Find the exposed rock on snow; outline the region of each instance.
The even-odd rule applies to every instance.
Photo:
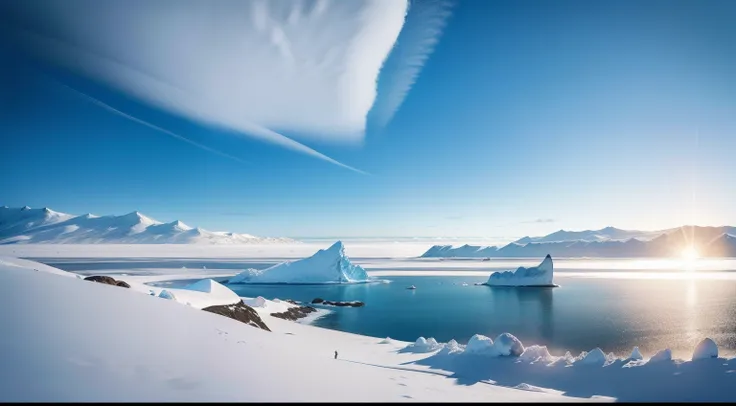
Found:
[[[711,358],[718,358],[718,347],[714,341],[710,338],[706,338],[699,342],[694,351],[692,358],[692,360],[706,359]]]
[[[274,313],[269,314],[274,317],[286,320],[295,321],[305,317],[309,314],[317,311],[317,309],[313,307],[309,306],[300,306],[296,307],[292,307],[284,312]]]
[[[344,307],[362,307],[366,304],[365,303],[360,301],[335,301],[323,300],[320,302],[315,302],[313,299],[312,303],[315,304],[320,304],[329,306]]]
[[[515,271],[511,271],[495,272],[491,274],[486,284],[490,286],[547,287],[555,286],[553,283],[553,261],[550,255],[547,255],[543,261],[538,266],[528,268],[520,267]]]
[[[362,283],[370,280],[366,272],[361,266],[353,264],[346,255],[342,242],[338,241],[326,250],[320,250],[310,257],[294,261],[281,263],[263,270],[248,269],[230,279],[228,284],[245,283],[260,283],[269,284],[278,283],[311,284],[352,283]]]
[[[130,288],[129,284],[121,280],[116,280],[109,276],[100,276],[94,275],[96,276],[90,276],[85,278],[83,280],[96,282],[110,285],[123,287],[126,288]]]
[[[203,308],[202,310],[228,317],[241,322],[267,331],[271,331],[255,310],[249,306],[241,302],[229,305],[219,305]]]

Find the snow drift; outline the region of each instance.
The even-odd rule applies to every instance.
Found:
[[[93,243],[116,244],[223,244],[274,243],[292,243],[296,241],[286,238],[272,238],[225,232],[213,232],[198,228],[192,228],[178,220],[168,223],[163,223],[137,212],[133,212],[119,216],[99,216],[88,214],[77,216],[53,211],[47,208],[33,209],[26,207],[20,208],[0,207],[0,244],[26,244],[33,243],[56,244],[88,244]]]
[[[543,261],[538,266],[528,268],[520,267],[515,271],[511,271],[495,272],[491,274],[486,284],[490,286],[535,286],[542,287],[557,286],[553,284],[553,261],[550,255],[547,255]]]
[[[334,283],[361,283],[371,281],[366,272],[361,266],[353,264],[347,256],[342,242],[338,241],[326,250],[320,250],[310,257],[294,261],[281,263],[262,270],[248,269],[229,280],[229,284],[246,283],[294,283],[311,284]]]

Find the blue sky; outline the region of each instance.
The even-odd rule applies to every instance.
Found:
[[[467,1],[458,3],[437,46],[397,114],[382,132],[369,127],[364,144],[348,146],[304,141],[307,146],[370,174],[362,175],[308,156],[249,138],[236,137],[149,107],[94,83],[6,55],[1,86],[11,90],[1,97],[0,133],[4,134],[0,160],[0,205],[50,207],[68,213],[121,214],[137,210],[161,221],[181,220],[192,226],[260,235],[301,237],[412,236],[514,237],[545,234],[560,229],[576,230],[612,226],[635,229],[656,229],[691,223],[703,225],[736,225],[736,158],[736,3],[728,1]],[[213,154],[107,111],[57,84],[68,83],[122,111],[244,160],[245,164]],[[47,76],[33,73],[41,67]]]

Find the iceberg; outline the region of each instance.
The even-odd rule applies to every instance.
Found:
[[[693,354],[692,359],[693,361],[703,359],[718,358],[718,347],[716,343],[712,339],[708,338],[704,338],[696,347]]]
[[[495,272],[491,274],[486,284],[490,286],[525,286],[548,287],[558,286],[553,284],[553,261],[549,253],[542,262],[538,266],[528,268],[520,267],[515,271],[511,271]]]
[[[248,269],[229,280],[228,284],[248,283],[279,284],[283,283],[306,284],[351,283],[365,283],[371,280],[364,269],[360,266],[352,263],[345,253],[344,245],[340,240],[327,249],[319,251],[310,257],[299,260],[281,263],[262,270]]]

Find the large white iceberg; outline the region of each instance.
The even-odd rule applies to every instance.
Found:
[[[701,359],[718,358],[718,348],[716,343],[712,339],[708,338],[704,338],[696,347],[693,354],[692,359],[693,361]]]
[[[294,283],[311,284],[334,283],[362,283],[370,280],[366,272],[361,266],[353,264],[345,253],[342,241],[338,241],[328,249],[319,251],[310,257],[294,261],[281,263],[263,270],[249,269],[230,279],[229,283]]]
[[[550,255],[547,255],[543,261],[538,266],[528,268],[520,267],[515,271],[511,271],[495,272],[491,274],[486,284],[492,286],[557,286],[553,284],[553,261]]]

